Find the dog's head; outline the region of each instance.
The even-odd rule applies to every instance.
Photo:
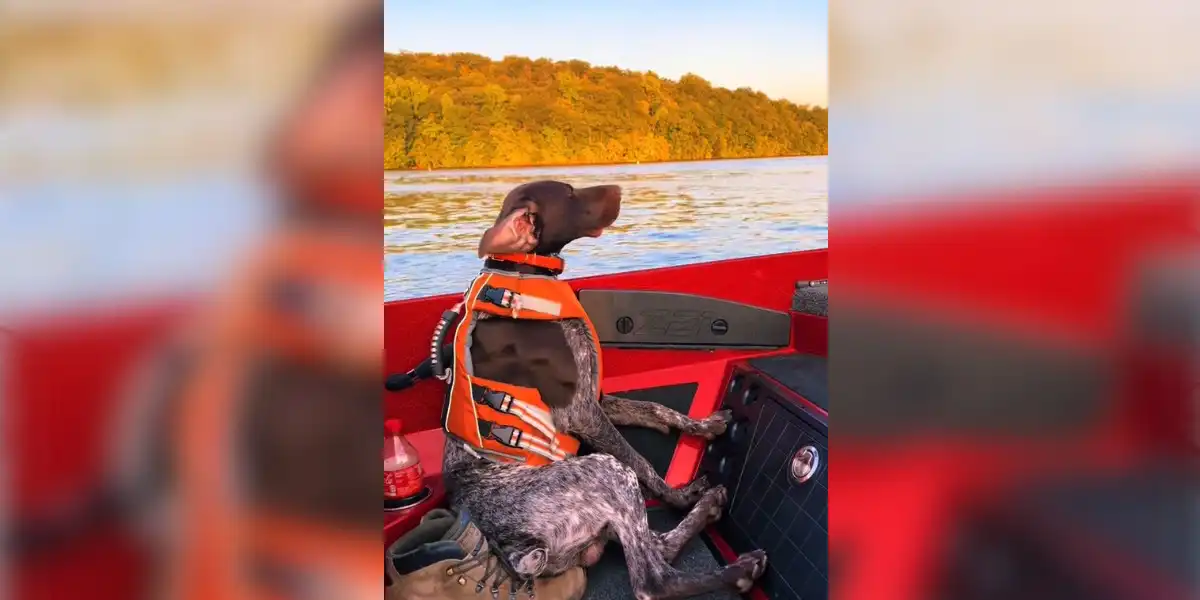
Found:
[[[606,185],[577,189],[568,184],[555,181],[538,181],[518,186],[507,195],[495,224],[484,233],[479,246],[479,255],[511,253],[551,254],[560,252],[568,243],[582,237],[597,237],[618,218],[622,191],[618,185]]]

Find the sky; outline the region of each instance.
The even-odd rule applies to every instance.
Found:
[[[471,52],[495,58],[512,55],[559,60],[579,59],[598,65],[641,71],[651,70],[673,80],[690,71],[723,88],[748,87],[802,104],[828,105],[827,47],[828,31],[827,0],[560,0],[556,2],[541,0],[496,1],[476,0],[385,0],[385,51],[446,52]]]

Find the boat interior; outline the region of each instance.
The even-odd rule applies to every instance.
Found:
[[[727,408],[735,415],[725,434],[710,442],[680,434],[621,426],[622,434],[672,486],[680,487],[701,475],[728,488],[730,496],[724,517],[691,542],[674,564],[683,571],[711,571],[744,551],[766,549],[772,565],[749,596],[780,599],[823,598],[828,594],[828,523],[827,250],[814,250],[571,280],[601,339],[605,394],[658,403],[698,419]],[[440,477],[444,438],[438,422],[445,383],[427,379],[404,391],[387,394],[385,416],[403,418],[405,436],[419,451],[430,496],[414,507],[384,513],[384,541],[390,544],[416,525],[426,512],[447,502]],[[424,358],[433,326],[457,297],[441,296],[385,304],[387,372],[402,373]],[[614,543],[588,572],[587,600],[633,598],[620,546]],[[684,516],[651,500],[647,503],[652,529],[670,530]],[[732,592],[707,597],[737,597]]]
[[[771,563],[753,598],[826,598],[831,567],[839,598],[1194,598],[1195,546],[1187,526],[1196,488],[1195,371],[1196,259],[1194,239],[1195,185],[1157,186],[1134,194],[1119,185],[1089,192],[1083,200],[1002,204],[1004,209],[896,220],[895,224],[841,230],[838,345],[864,349],[839,360],[837,510],[828,512],[827,294],[817,281],[827,279],[827,251],[800,252],[571,280],[603,336],[604,391],[669,404],[698,417],[728,406],[737,422],[715,442],[629,429],[624,435],[676,486],[702,473],[733,491],[727,515],[687,550],[679,568],[699,571],[751,547],[767,549]],[[20,563],[11,573],[17,598],[64,598],[83,588],[100,597],[143,598],[153,562],[105,502],[106,451],[131,369],[192,307],[185,301],[121,314],[83,314],[4,332],[0,375],[23,401],[8,413],[12,432],[43,431],[52,423],[55,436],[10,435],[12,493],[5,500],[21,527],[6,539]],[[406,435],[421,452],[431,498],[409,510],[383,513],[384,541],[394,541],[446,500],[440,479],[442,382],[427,380],[385,398],[385,416],[403,418]],[[455,298],[449,295],[385,303],[386,373],[402,373],[427,357],[430,331]],[[628,598],[628,583],[617,548],[590,575],[589,598]],[[855,439],[883,432],[898,440],[884,448],[859,448]],[[678,515],[651,505],[654,526],[667,528]]]

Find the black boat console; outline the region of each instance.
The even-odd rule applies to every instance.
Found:
[[[828,596],[828,535],[827,520],[828,402],[826,358],[798,353],[750,360],[736,367],[724,394],[723,407],[733,410],[734,420],[726,434],[708,446],[700,468],[712,482],[724,484],[731,494],[726,517],[715,526],[736,553],[762,548],[774,559],[760,585],[769,598],[784,600],[822,599]]]

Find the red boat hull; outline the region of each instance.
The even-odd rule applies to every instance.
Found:
[[[575,290],[594,289],[679,292],[738,302],[779,311],[790,310],[795,281],[827,279],[829,251],[822,249],[591,277],[569,280]],[[388,373],[404,372],[427,357],[430,335],[443,311],[451,307],[460,299],[460,295],[445,295],[386,303],[384,308],[386,364]],[[603,358],[605,378],[613,378],[647,371],[681,366],[706,361],[743,357],[757,352],[741,350],[695,351],[675,350],[646,350],[603,348]],[[400,394],[386,394],[384,411],[388,417],[403,418],[406,433],[439,427],[443,388],[439,381],[426,381]],[[824,321],[814,324],[808,319],[793,319],[795,326],[822,329],[817,338],[801,334],[799,343],[811,346],[808,350],[824,355]]]

